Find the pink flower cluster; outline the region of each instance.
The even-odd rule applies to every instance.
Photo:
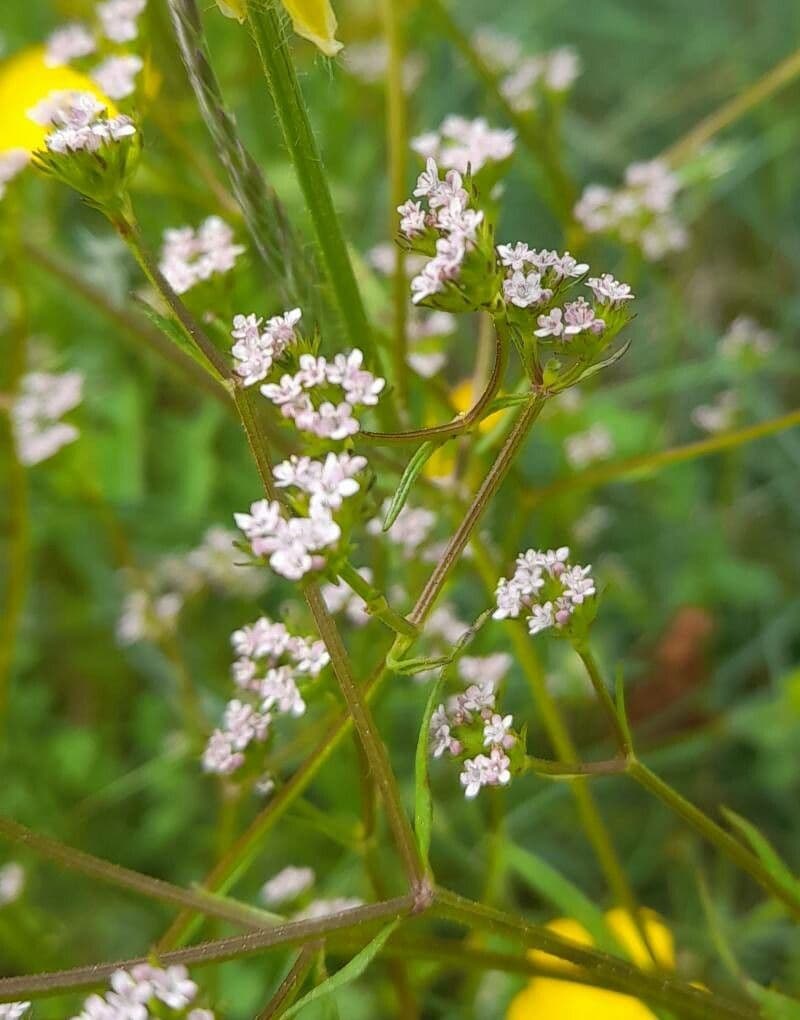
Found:
[[[237,259],[246,249],[242,246],[234,243],[233,229],[218,216],[209,216],[196,230],[190,226],[165,230],[159,268],[171,288],[178,294],[183,294],[199,283],[208,280],[214,275],[227,273],[233,268]]]
[[[552,627],[562,628],[568,624],[575,609],[597,593],[590,566],[572,565],[568,562],[569,547],[561,547],[542,552],[531,549],[517,557],[515,572],[511,578],[501,578],[496,589],[496,608],[493,619],[517,618],[524,612],[528,614],[528,629],[532,636]]]
[[[28,116],[38,124],[55,128],[45,137],[45,145],[49,151],[61,154],[82,151],[95,152],[103,146],[119,142],[135,134],[136,129],[131,118],[125,115],[106,117],[106,106],[90,93],[73,90],[60,90],[51,93],[28,111]]]

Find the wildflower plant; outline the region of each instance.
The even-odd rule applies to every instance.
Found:
[[[526,1017],[569,976],[590,1010],[595,989],[648,1015],[755,1020],[772,991],[743,973],[718,933],[739,994],[664,962],[652,942],[668,930],[643,907],[589,779],[626,778],[755,882],[792,919],[800,916],[798,882],[753,824],[730,812],[723,826],[642,761],[621,667],[612,688],[600,664],[608,617],[646,598],[614,560],[561,545],[592,513],[539,515],[548,488],[532,481],[530,449],[570,465],[572,474],[549,484],[551,493],[649,468],[652,459],[614,460],[618,430],[598,421],[553,443],[549,426],[587,393],[605,392],[632,343],[646,343],[635,319],[650,301],[637,263],[623,273],[613,250],[589,242],[602,233],[655,261],[690,244],[672,206],[684,183],[676,157],[631,164],[619,190],[589,186],[580,199],[562,152],[561,118],[581,63],[569,46],[534,55],[494,33],[465,34],[441,0],[430,11],[494,98],[498,121],[455,112],[411,135],[404,18],[390,2],[382,11],[387,44],[362,63],[362,76],[386,75],[390,191],[383,242],[361,261],[348,243],[299,79],[285,20],[331,60],[343,46],[328,0],[218,0],[227,28],[264,71],[257,103],[270,103],[307,217],[252,153],[226,101],[204,30],[217,11],[201,12],[195,0],[168,0],[172,40],[147,0],[100,0],[88,21],[58,26],[43,43],[43,66],[86,76],[89,86],[48,90],[24,114],[38,129],[33,146],[0,154],[0,190],[57,185],[80,197],[127,249],[139,273],[135,303],[121,304],[44,253],[37,260],[109,319],[182,373],[194,403],[178,441],[157,432],[175,500],[148,506],[149,527],[179,508],[197,525],[189,550],[139,556],[127,535],[126,492],[114,502],[83,476],[85,502],[99,514],[116,557],[116,656],[146,673],[156,716],[181,730],[154,752],[146,713],[138,722],[158,770],[187,769],[213,838],[213,865],[205,876],[194,849],[174,867],[175,882],[120,867],[0,817],[0,838],[82,873],[179,909],[169,928],[126,961],[0,977],[0,1017],[38,1016],[28,998],[58,997],[59,1014],[81,1020],[292,1016],[326,996],[341,996],[384,955],[402,1016],[443,1015],[427,980],[457,965],[505,974],[496,1016]],[[25,303],[21,290],[13,311],[16,347],[7,410],[16,508],[24,510],[26,468],[53,458],[53,492],[64,486],[55,454],[69,444],[79,465],[109,460],[91,416],[137,420],[135,411],[105,406],[103,374],[87,359],[60,373],[25,370]],[[568,837],[585,839],[597,863],[597,898],[611,901],[607,914],[552,865],[522,850],[509,835],[531,790],[541,793],[551,780],[566,782],[577,809]],[[612,751],[584,762],[542,666],[554,645],[583,670],[587,731]],[[532,159],[559,231],[511,229],[505,198],[515,162]],[[208,130],[212,160],[146,96],[146,69],[164,58],[164,41],[178,48],[183,66],[154,68],[183,89],[192,128]],[[686,446],[677,459],[690,459],[734,444],[738,398],[727,393],[686,416],[712,438]],[[773,334],[740,315],[719,341],[718,362],[754,370],[774,352]],[[563,932],[510,911],[512,868],[550,905],[576,914]],[[470,860],[449,863],[445,836],[487,818],[475,850],[490,860],[484,889]],[[164,139],[203,182],[184,204],[182,168],[159,191],[160,156],[149,137]],[[23,910],[28,875],[12,860],[0,869],[0,910]],[[75,816],[138,787],[148,763],[84,800]],[[260,1001],[237,989],[247,956],[279,956],[279,965],[251,979]],[[237,980],[200,982],[188,966],[235,962]],[[308,846],[273,834],[278,822],[308,826]],[[218,471],[190,471],[204,441],[214,449]],[[16,253],[32,249],[15,215],[7,228]],[[129,683],[115,704],[123,717],[137,702]],[[224,506],[225,526],[208,512],[211,489]],[[341,747],[352,733],[356,755],[342,764]],[[204,917],[216,923],[203,942],[194,937]],[[71,424],[83,397],[89,428]],[[78,574],[85,568],[80,550],[64,558]],[[316,850],[318,838],[334,843],[341,858]],[[13,638],[22,608],[17,595],[9,620]],[[608,592],[621,579],[628,603]],[[29,159],[40,178],[23,185]],[[513,498],[490,516],[515,480]],[[176,477],[190,477],[181,503]],[[250,872],[251,894],[235,888]],[[528,531],[547,536],[528,549]],[[703,886],[704,909],[719,928]]]

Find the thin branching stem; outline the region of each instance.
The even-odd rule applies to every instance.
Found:
[[[274,994],[255,1020],[271,1020],[280,1016],[292,1003],[301,989],[314,964],[315,958],[323,943],[319,942],[312,942],[302,947],[290,969]]]

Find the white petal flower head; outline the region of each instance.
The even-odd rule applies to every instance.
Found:
[[[125,54],[110,57],[92,70],[91,76],[105,94],[116,101],[125,98],[133,93],[136,87],[135,79],[143,67],[143,61],[137,54]]]
[[[410,199],[403,204],[397,207],[397,211],[400,215],[400,221],[399,230],[406,238],[410,239],[423,233],[426,228],[426,214],[420,202]]]
[[[234,513],[234,519],[236,524],[250,540],[273,535],[278,528],[282,519],[280,504],[276,501],[262,499],[251,504],[250,513]]]
[[[483,732],[484,738],[484,746],[512,747],[516,740],[514,734],[510,732],[513,725],[513,716],[509,714],[504,717],[495,712],[485,723]]]
[[[426,161],[426,166],[425,170],[421,172],[417,180],[413,195],[416,197],[427,197],[437,192],[440,186],[440,181],[439,170],[436,161],[432,157],[428,157]]]
[[[19,863],[12,861],[0,867],[0,907],[7,905],[17,900],[22,894],[25,883],[25,871]]]
[[[565,334],[563,317],[564,315],[562,308],[555,307],[548,314],[538,315],[537,322],[539,328],[534,331],[536,336],[543,338],[551,337],[558,338]]]
[[[589,269],[589,265],[584,263],[580,263],[567,251],[552,263],[553,270],[558,278],[578,278],[584,275]]]
[[[476,797],[483,786],[489,782],[488,759],[482,754],[473,759],[466,759],[463,764],[463,769],[460,776],[460,781],[464,789],[466,799],[472,799]]]
[[[604,320],[596,316],[593,308],[582,296],[574,301],[567,303],[564,308],[564,333],[567,338],[586,331],[596,334],[602,333],[605,328]]]
[[[531,262],[531,251],[528,245],[523,242],[516,242],[512,245],[498,245],[497,250],[502,265],[511,268],[514,272],[522,271],[527,263]]]
[[[181,965],[174,965],[165,969],[151,968],[150,980],[155,998],[174,1010],[183,1010],[193,1001],[197,994],[198,988],[197,984],[190,979],[186,967]]]
[[[501,577],[495,593],[496,609],[493,614],[493,619],[517,618],[523,607],[523,593],[521,587],[516,581]]]
[[[513,662],[512,658],[508,653],[498,652],[485,656],[463,656],[459,659],[458,670],[460,678],[466,683],[480,683],[490,685],[495,691],[508,672]]]
[[[587,285],[594,293],[598,301],[609,304],[613,307],[634,298],[629,285],[618,281],[610,274],[604,274],[600,277],[588,278]]]
[[[93,53],[96,48],[95,38],[88,26],[82,23],[76,22],[58,27],[48,38],[46,44],[44,61],[47,67],[60,66]]]
[[[555,625],[555,617],[553,604],[550,600],[542,604],[536,603],[531,608],[531,614],[528,620],[528,627],[529,633],[533,636]]]
[[[99,4],[96,10],[106,37],[115,43],[125,43],[134,40],[138,34],[137,19],[144,9],[146,4],[146,0],[108,0]]]
[[[28,1012],[31,1006],[30,1001],[18,1001],[0,1005],[0,1020],[21,1020]],[[112,1020],[112,1018],[107,1019]]]
[[[290,865],[275,875],[264,884],[261,891],[261,896],[266,905],[273,906],[282,904],[295,899],[310,888],[314,883],[316,875],[313,869],[309,867],[298,867]]]
[[[591,575],[591,565],[584,566],[576,565],[567,568],[561,575],[561,580],[564,590],[564,596],[570,600],[574,605],[581,605],[587,598],[596,594],[595,582]]]
[[[552,292],[542,286],[541,275],[537,272],[532,272],[527,275],[521,271],[515,271],[511,277],[503,281],[503,290],[505,299],[515,306],[523,309],[547,299],[551,296]]]

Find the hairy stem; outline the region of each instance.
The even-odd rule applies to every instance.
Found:
[[[287,974],[265,1007],[258,1015],[257,1020],[271,1020],[280,1016],[294,1000],[301,989],[308,974],[313,966],[315,958],[322,944],[317,942],[307,944],[301,949]]]
[[[282,19],[274,0],[267,0],[262,4],[247,4],[247,21],[257,48],[268,87],[287,148],[309,211],[324,269],[350,343],[360,346],[368,357],[380,366],[381,358],[368,321],[340,222],[334,206],[326,173],[294,68]]]
[[[380,0],[388,51],[388,62],[386,82],[386,123],[389,172],[389,200],[388,235],[392,238],[396,231],[397,209],[406,199],[408,164],[408,117],[403,65],[405,53],[404,7],[395,0]],[[397,388],[399,405],[405,407],[408,393],[407,340],[407,315],[409,296],[406,268],[406,252],[399,244],[394,246],[395,261],[392,282],[393,314],[393,347],[394,381]]]

